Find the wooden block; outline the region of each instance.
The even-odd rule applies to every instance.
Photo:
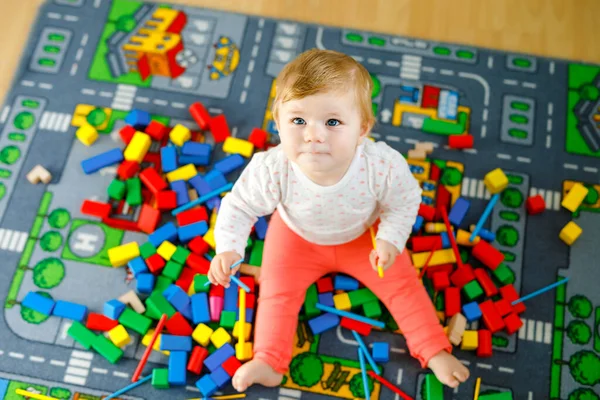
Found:
[[[467,322],[466,318],[460,313],[456,313],[450,320],[448,326],[448,336],[449,340],[453,345],[457,346],[461,343],[464,331],[465,331]]]
[[[413,149],[408,151],[408,159],[417,160],[425,160],[427,155],[425,151],[421,150]]]
[[[434,148],[434,144],[431,142],[418,142],[415,146],[415,150],[419,150],[423,151],[427,154],[429,154],[433,152]]]
[[[28,173],[26,177],[29,182],[33,184],[37,184],[41,181],[45,184],[49,184],[53,176],[42,166],[38,164]]]
[[[119,297],[118,300],[121,302],[132,307],[134,311],[140,314],[145,313],[146,309],[144,305],[135,292],[132,290]]]

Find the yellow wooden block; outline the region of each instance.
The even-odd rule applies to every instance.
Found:
[[[206,347],[209,343],[214,332],[213,329],[202,323],[195,328],[192,334],[192,338],[202,346]]]
[[[129,243],[125,244],[109,249],[108,252],[109,261],[113,267],[119,267],[124,265],[131,260],[136,257],[140,255],[138,243],[134,242]]]
[[[209,222],[209,226],[210,228],[214,228],[216,224],[217,218],[218,213],[216,207],[211,214]]]
[[[138,131],[133,136],[130,142],[127,146],[123,154],[125,160],[131,161],[142,162],[150,147],[152,141],[149,135]]]
[[[572,212],[575,212],[581,204],[587,195],[589,190],[580,183],[575,183],[571,188],[561,203],[562,206]]]
[[[166,174],[167,180],[171,182],[179,180],[183,180],[186,181],[197,175],[197,171],[196,167],[192,164],[188,164],[173,171]]]
[[[436,314],[437,316],[440,321],[440,322],[444,322],[444,321],[446,318],[445,313],[442,311],[436,311]]]
[[[485,175],[484,179],[484,183],[488,190],[491,194],[495,194],[501,192],[509,183],[508,179],[504,173],[501,168],[496,168]]]
[[[253,356],[253,344],[250,342],[245,342],[243,343],[237,343],[235,346],[236,354],[236,358],[240,361],[245,361],[250,360]]]
[[[421,150],[414,149],[410,149],[407,154],[407,158],[413,160],[425,160],[427,156],[427,154],[425,151]]]
[[[461,349],[464,350],[476,350],[478,346],[478,332],[475,330],[465,330],[463,334],[461,345]]]
[[[437,223],[429,222],[425,224],[425,232],[430,233],[437,233],[446,232],[446,227],[444,223]]]
[[[582,234],[582,230],[575,222],[571,221],[565,225],[559,234],[559,238],[565,242],[569,246],[573,244],[578,238]]]
[[[170,132],[170,140],[178,146],[183,146],[183,144],[191,139],[191,134],[190,129],[178,123]]]
[[[431,142],[419,142],[415,144],[415,150],[419,150],[423,151],[428,154],[432,153],[434,149],[434,144]]]
[[[193,280],[189,287],[187,292],[188,296],[193,296],[191,295],[196,294],[195,290],[195,286],[193,282]]]
[[[446,326],[442,329],[444,330],[444,333],[447,337],[448,333],[448,328],[449,330],[448,326]]]
[[[157,249],[157,253],[164,259],[166,260],[170,260],[173,255],[176,251],[177,247],[168,241],[164,241]]]
[[[87,123],[85,123],[78,128],[76,132],[76,136],[85,146],[90,146],[96,141],[98,137],[98,133],[96,129],[92,126]]]
[[[428,265],[432,266],[444,264],[455,263],[456,259],[452,249],[446,249],[435,251]],[[423,267],[425,263],[429,256],[430,252],[420,252],[418,253],[412,253],[412,259],[413,265],[418,268]]]
[[[251,333],[252,328],[252,324],[248,322],[245,322],[244,328],[244,336],[243,341],[249,340]],[[235,338],[239,338],[240,321],[236,321],[234,325],[233,332],[233,337]]]
[[[351,308],[351,304],[350,300],[349,295],[348,293],[341,293],[333,296],[334,305],[336,309],[340,310],[349,311]]]
[[[471,233],[467,231],[460,229],[459,229],[456,234],[456,242],[458,245],[471,247],[475,245],[480,241],[480,237],[476,236],[473,242],[470,242],[469,238],[470,240]]]
[[[249,158],[252,156],[254,149],[254,144],[246,140],[232,137],[227,137],[223,145],[223,151],[227,153],[234,154],[239,154],[245,157]]]
[[[217,248],[216,247],[216,242],[214,236],[214,228],[211,227],[206,233],[203,237],[203,240],[213,249]]]
[[[142,344],[147,347],[150,343],[152,337],[155,331],[152,327],[146,334],[142,339]],[[168,356],[170,352],[166,350],[160,350],[160,345],[162,334],[159,334],[159,335],[153,346],[153,351],[158,351]]]
[[[223,347],[222,346],[226,343],[231,343],[231,337],[227,331],[222,327],[219,327],[218,329],[214,331],[210,337],[210,340],[213,345],[217,348]]]
[[[125,346],[131,342],[131,338],[126,330],[123,326],[119,324],[108,332],[109,338],[115,346],[120,347]]]

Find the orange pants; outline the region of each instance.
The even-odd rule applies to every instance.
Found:
[[[292,355],[293,343],[298,321],[298,314],[304,302],[307,289],[320,277],[331,272],[347,274],[360,281],[374,293],[388,309],[404,335],[411,355],[419,360],[422,367],[426,367],[430,358],[441,350],[452,351],[451,346],[436,315],[432,302],[421,283],[406,251],[397,257],[396,262],[386,271],[382,280],[370,265],[369,256],[372,249],[372,243],[368,229],[361,237],[342,245],[324,246],[308,242],[292,231],[275,211],[271,219],[266,236],[261,270],[260,287],[254,337],[254,357],[267,363],[278,372],[284,373],[288,370]]]

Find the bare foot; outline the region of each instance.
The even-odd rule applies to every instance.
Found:
[[[441,351],[429,360],[428,366],[434,373],[440,382],[450,387],[455,388],[461,383],[466,381],[469,376],[469,371],[457,358],[445,351]]]
[[[249,387],[254,384],[258,384],[269,387],[277,386],[282,382],[283,374],[275,372],[272,367],[261,360],[253,359],[240,367],[233,376],[232,383],[233,387],[239,392],[243,392]]]

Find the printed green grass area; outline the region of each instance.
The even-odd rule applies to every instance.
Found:
[[[566,151],[571,154],[575,154],[600,157],[600,151],[594,152],[587,145],[577,128],[578,119],[572,110],[580,99],[580,89],[585,85],[590,85],[600,71],[600,67],[594,66],[571,64],[569,67],[568,79],[569,85],[567,104]]]
[[[95,264],[103,266],[112,267],[107,254],[108,249],[120,245],[124,234],[124,231],[110,227],[98,222],[78,219],[76,219],[72,222],[69,234],[66,241],[67,245],[65,246],[61,255],[63,259]],[[104,231],[105,236],[102,250],[92,257],[86,258],[80,258],[71,251],[69,245],[71,236],[78,227],[85,224],[96,225]]]
[[[30,388],[34,389],[43,395],[46,395],[48,392],[48,388],[45,386],[23,382],[17,381],[12,381],[8,384],[6,395],[3,400],[23,400],[24,397],[15,393],[16,389],[26,390]]]
[[[566,285],[559,285],[556,290],[555,316],[553,337],[551,370],[550,387],[550,398],[560,398],[561,370],[561,365],[554,362],[557,360],[562,360],[562,354],[564,335],[564,322],[566,290]],[[557,281],[562,280],[564,277],[558,277]]]

